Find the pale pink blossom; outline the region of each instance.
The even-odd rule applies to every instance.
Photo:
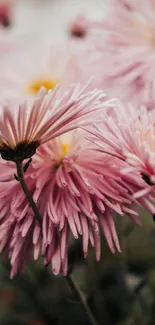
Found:
[[[155,102],[155,87],[154,76],[155,72],[154,68],[155,64],[155,42],[154,38],[155,24],[154,20],[155,10],[155,2],[152,0],[144,1],[134,0],[112,0],[108,2],[108,8],[102,22],[87,22],[88,26],[93,29],[98,29],[101,31],[108,31],[108,34],[105,40],[101,33],[100,39],[100,43],[98,46],[98,50],[102,55],[102,60],[100,60],[100,68],[99,70],[96,64],[96,75],[102,76],[100,88],[103,87],[109,96],[117,96],[122,99],[129,102],[133,102],[138,108],[140,104],[147,105],[150,109],[154,108]],[[95,56],[93,52],[91,56]],[[95,65],[94,67],[94,75],[95,73]]]
[[[125,160],[127,164],[122,169],[122,174],[127,175],[133,172],[136,172],[140,183],[142,178],[143,178],[146,183],[145,188],[140,190],[139,194],[135,194],[137,198],[148,193],[154,191],[155,187],[155,131],[154,127],[155,123],[155,110],[148,112],[145,107],[141,107],[139,111],[136,111],[132,106],[127,108],[123,105],[117,101],[117,103],[114,110],[114,114],[111,114],[111,116],[104,114],[103,120],[100,124],[96,124],[95,123],[91,131],[92,136],[91,140],[95,142],[99,147],[100,151],[108,153],[112,156],[117,157],[123,163]]]
[[[45,87],[47,90],[55,88],[56,84],[60,82],[60,77],[67,62],[67,56],[62,56],[62,60],[60,60],[60,52],[49,44],[45,45],[42,41],[41,43],[32,45],[29,41],[25,41],[24,46],[20,40],[17,48],[12,52],[7,54],[3,57],[1,61],[0,82],[0,88],[1,98],[6,98],[29,95],[33,96],[39,91],[41,87]]]
[[[87,92],[87,85],[82,88],[79,83],[78,85],[73,85],[65,91],[63,93],[59,91],[59,87],[55,87],[54,91],[50,91],[46,95],[46,89],[42,89],[35,97],[24,100],[9,100],[1,103],[0,112],[0,151],[3,158],[9,160],[15,161],[19,159],[22,160],[32,156],[39,145],[43,143],[75,128],[81,125],[89,124],[90,119],[92,120],[91,115],[100,108],[104,108],[105,104],[101,104],[101,99],[105,98],[105,94],[99,90],[95,90],[91,92]]]
[[[120,197],[116,195],[117,189],[114,190],[117,177],[115,170],[109,167],[109,159],[104,158],[104,168],[101,155],[96,153],[91,147],[91,143],[85,139],[83,132],[77,130],[53,140],[49,142],[45,145],[41,146],[33,160],[34,176],[36,180],[36,188],[35,199],[42,197],[40,204],[40,212],[43,217],[43,239],[47,254],[46,259],[49,264],[51,260],[53,245],[53,238],[52,231],[59,236],[63,242],[59,241],[59,247],[57,247],[57,257],[60,261],[57,265],[57,270],[53,269],[55,273],[60,273],[61,259],[65,269],[62,271],[66,272],[66,256],[68,244],[68,233],[71,231],[76,240],[82,234],[84,256],[86,257],[88,252],[88,246],[89,240],[96,249],[96,258],[100,259],[99,221],[112,253],[116,249],[120,250],[115,228],[111,214],[111,210],[122,214],[121,202],[125,205],[128,200],[123,195],[123,188],[121,194],[121,184],[120,187]],[[109,171],[109,183],[106,175]],[[54,230],[57,226],[57,232]]]
[[[23,44],[21,40],[18,42],[18,46],[11,52],[7,53],[1,58],[0,81],[0,98],[10,98],[20,96],[35,96],[41,87],[45,87],[47,90],[55,88],[57,84],[60,84],[62,80],[65,88],[72,82],[80,82],[80,79],[75,79],[73,75],[75,70],[74,66],[76,62],[75,57],[85,49],[85,43],[78,40],[71,39],[60,44],[53,44],[45,42],[36,42],[33,44],[28,40]],[[65,80],[69,78],[69,74],[71,74],[72,78],[71,82],[66,85],[65,84]],[[84,81],[87,82],[89,78],[88,79]]]
[[[68,248],[70,243],[70,235],[72,234],[75,239],[82,237],[83,249],[85,258],[88,253],[88,246],[89,242],[95,247],[96,255],[96,259],[100,260],[100,236],[99,229],[100,227],[113,254],[116,250],[121,251],[113,218],[113,213],[117,213],[118,218],[123,218],[126,213],[136,224],[140,224],[138,214],[133,207],[133,203],[136,205],[143,205],[153,213],[155,208],[146,198],[142,198],[137,201],[132,195],[145,183],[141,178],[141,184],[137,185],[137,175],[133,173],[127,176],[125,180],[120,171],[124,162],[119,162],[118,158],[112,157],[97,150],[99,148],[88,140],[86,132],[79,129],[56,138],[40,146],[34,156],[31,164],[25,174],[25,179],[31,194],[37,206],[42,217],[42,231],[32,211],[18,182],[11,177],[11,173],[15,174],[12,163],[4,162],[2,167],[3,173],[0,185],[0,251],[4,254],[9,253],[12,269],[11,276],[14,276],[17,270],[22,271],[25,264],[33,253],[36,260],[40,254],[44,256],[45,265],[52,264],[52,269],[54,274],[59,274],[59,272],[67,273],[68,264],[67,259]],[[5,167],[6,169],[6,179],[5,176]],[[10,169],[9,173],[6,168]]]

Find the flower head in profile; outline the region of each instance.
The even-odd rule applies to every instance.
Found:
[[[32,156],[35,152],[38,146],[43,143],[75,128],[81,125],[89,124],[89,117],[92,118],[91,113],[104,106],[99,101],[106,96],[102,91],[96,90],[87,93],[87,85],[82,88],[78,85],[73,85],[65,91],[63,93],[59,91],[59,86],[54,91],[50,91],[46,95],[46,89],[41,89],[41,90],[36,97],[25,99],[27,100],[9,100],[1,103],[0,112],[0,152],[3,158],[7,160],[17,161],[21,161]]]
[[[143,106],[139,111],[135,111],[134,107],[129,107],[127,108],[122,104],[118,102],[116,103],[114,115],[109,117],[110,116],[103,115],[103,120],[100,125],[94,124],[92,131],[92,140],[99,145],[99,150],[106,152],[113,156],[117,157],[121,161],[127,163],[122,170],[124,177],[130,173],[136,172],[140,183],[142,178],[146,184],[145,188],[140,190],[139,194],[136,194],[136,197],[146,194],[154,190],[155,178],[155,110],[149,111]]]
[[[98,46],[98,51],[102,53],[103,57],[103,61],[104,71],[98,70],[97,74],[102,74],[102,81],[105,90],[110,97],[112,92],[112,94],[126,101],[134,103],[138,108],[140,104],[148,105],[146,106],[151,109],[154,108],[155,102],[155,84],[154,80],[155,52],[155,24],[154,20],[155,10],[155,2],[151,0],[146,1],[132,0],[112,0],[108,2],[108,9],[104,17],[102,22],[88,22],[88,26],[94,29],[107,30],[108,34],[105,42],[103,39],[103,46]]]

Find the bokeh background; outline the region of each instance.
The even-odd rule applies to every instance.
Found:
[[[74,240],[69,251],[69,264],[73,271],[74,276],[85,294],[89,304],[99,324],[108,325],[134,325],[138,324],[143,325],[155,325],[155,224],[151,216],[142,209],[140,213],[143,223],[143,228],[137,228],[134,226],[125,218],[116,219],[117,228],[123,253],[112,255],[108,248],[104,238],[102,238],[102,254],[101,261],[96,263],[94,253],[90,251],[88,259],[84,259],[82,253],[81,242]],[[87,318],[79,301],[75,298],[62,275],[55,277],[50,268],[44,269],[42,261],[32,262],[28,264],[24,275],[20,276],[18,275],[11,281],[9,277],[10,269],[9,261],[0,259],[0,325],[65,325],[89,325]],[[56,46],[62,47],[64,43],[70,41],[70,25],[77,15],[85,15],[93,19],[100,19],[104,14],[105,1],[90,0],[14,0],[14,4],[10,24],[0,30],[1,37],[8,38],[17,39],[28,47],[42,42],[43,46],[51,44],[54,50]]]

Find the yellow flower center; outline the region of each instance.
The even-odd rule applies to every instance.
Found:
[[[61,142],[60,138],[59,140],[58,138],[58,142],[57,144],[59,149],[56,156],[56,163],[54,167],[54,170],[58,170],[56,169],[60,167],[59,166],[63,163],[63,159],[68,155],[71,147],[71,143],[69,142]],[[54,156],[54,153],[53,154]]]
[[[55,158],[56,164],[56,166],[58,166],[62,164],[64,159],[72,155],[73,143],[72,131],[67,133],[62,135],[58,137],[53,140],[53,149],[51,153],[51,155]]]
[[[63,137],[58,139],[58,143],[57,144],[59,149],[57,153],[57,160],[59,163],[62,162],[65,157],[69,155],[71,149],[72,143],[71,139],[67,138],[63,136]]]
[[[68,155],[70,147],[70,144],[68,143],[62,143],[62,147],[61,150],[62,148],[62,153],[63,157],[67,155]]]
[[[38,93],[38,91],[39,91],[41,87],[45,87],[47,90],[47,91],[51,89],[54,89],[57,83],[57,80],[50,78],[52,79],[48,78],[47,79],[45,78],[41,78],[37,80],[36,80],[28,85],[28,89],[29,93],[34,94]]]

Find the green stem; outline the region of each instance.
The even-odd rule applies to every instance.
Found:
[[[85,297],[81,291],[76,281],[73,276],[74,275],[69,274],[64,278],[66,279],[69,286],[71,288],[75,295],[81,303],[86,313],[90,323],[90,325],[97,325],[97,322],[94,317],[92,313]]]
[[[25,193],[27,199],[34,213],[35,217],[39,223],[41,227],[42,223],[42,218],[34,201],[30,193],[26,183],[25,180],[24,175],[23,166],[22,162],[16,162],[17,174],[17,180],[19,181],[24,193]]]

